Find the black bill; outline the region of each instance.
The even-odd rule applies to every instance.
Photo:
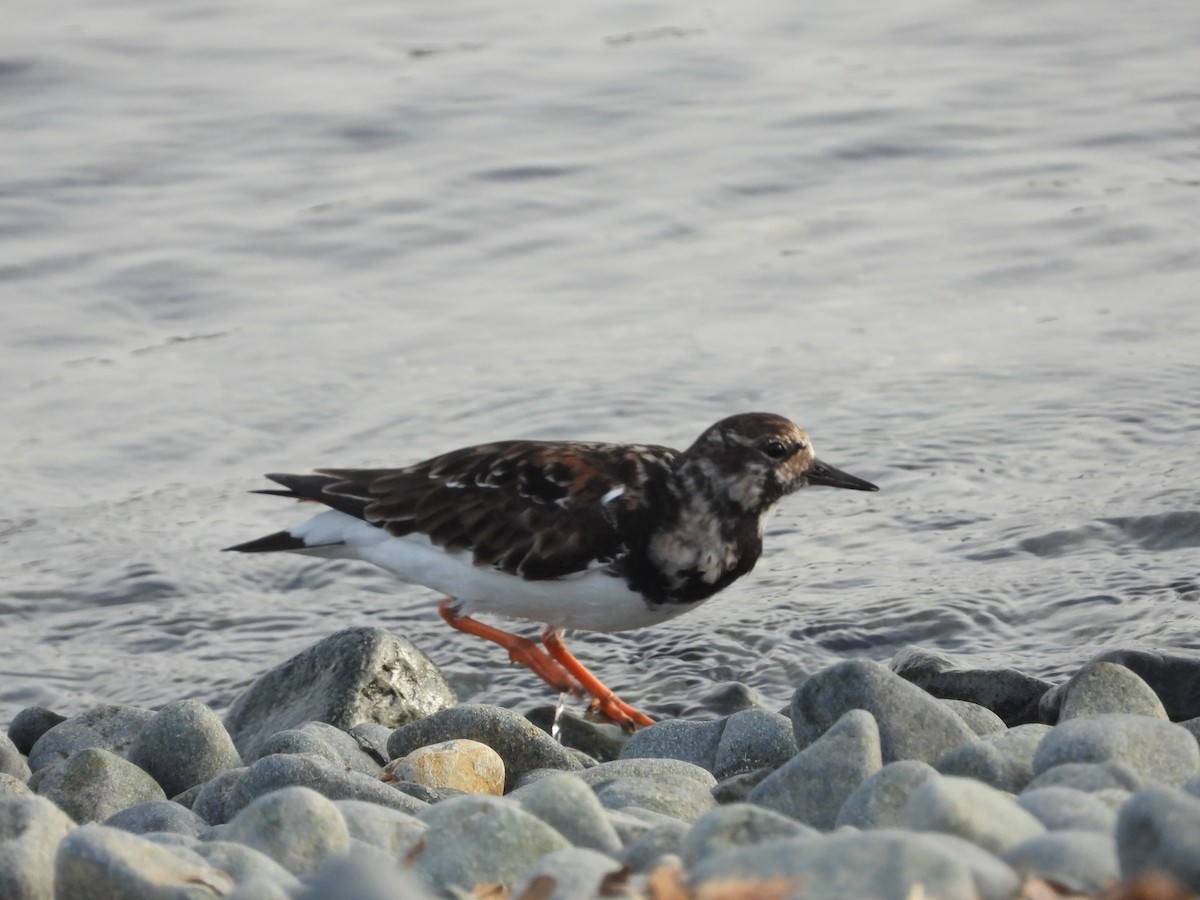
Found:
[[[808,484],[828,486],[839,488],[868,491],[879,491],[878,486],[817,460],[813,460],[805,475]]]

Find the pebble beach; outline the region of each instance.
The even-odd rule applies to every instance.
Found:
[[[260,676],[221,717],[199,699],[182,698],[156,710],[102,705],[68,717],[34,706],[17,713],[0,742],[0,898],[77,900],[180,898],[422,900],[441,897],[584,898],[602,897],[927,898],[1006,900],[1064,897],[1187,898],[1200,886],[1200,656],[1142,650],[1106,651],[1057,685],[1010,669],[971,669],[968,661],[909,646],[888,662],[845,660],[806,677],[784,710],[765,709],[747,688],[725,684],[722,715],[709,720],[665,720],[631,734],[549,706],[528,718],[502,707],[459,703],[434,663],[407,639],[379,629],[352,628],[331,635]]]

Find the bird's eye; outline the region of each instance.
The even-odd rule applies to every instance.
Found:
[[[759,450],[772,459],[780,460],[789,455],[790,448],[782,441],[775,439],[771,439],[760,444]]]

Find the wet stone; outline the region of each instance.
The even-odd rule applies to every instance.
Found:
[[[155,714],[151,711],[133,707],[99,706],[59,723],[42,734],[30,751],[28,762],[34,772],[64,760],[79,749],[98,748],[120,755],[126,752],[142,728]]]
[[[344,730],[367,720],[395,727],[454,705],[455,696],[435,665],[410,641],[376,628],[358,627],[336,632],[259,677],[233,703],[224,723],[244,759],[257,759],[260,746],[274,734],[313,721],[324,722]]]
[[[241,759],[219,717],[203,703],[192,699],[168,704],[145,723],[128,749],[127,758],[155,778],[168,796],[174,796],[193,786],[207,781],[224,770],[242,765]]]
[[[952,750],[936,761],[935,767],[941,774],[974,778],[999,790],[1016,793],[1022,790],[1033,778],[1033,758],[1038,747],[1051,728],[1040,724],[1028,724],[990,735]]]
[[[208,828],[208,823],[190,810],[169,800],[150,800],[124,809],[109,817],[104,823],[108,827],[120,829],[135,834],[144,834],[150,832],[172,832],[195,837]]]
[[[560,710],[555,706],[547,705],[535,708],[527,713],[527,718],[541,730],[549,735],[554,728],[556,715],[560,741],[564,747],[581,752],[594,761],[605,761],[617,758],[631,736],[616,724],[590,721],[569,710]]]
[[[1115,663],[1133,672],[1150,688],[1162,704],[1170,720],[1177,721],[1200,717],[1200,653],[1180,651],[1162,652],[1143,650],[1113,650],[1103,652],[1092,658],[1084,668],[1098,662]],[[1045,698],[1041,708],[1043,721],[1053,722],[1057,720],[1065,689],[1059,688]]]
[[[580,778],[570,774],[556,773],[519,789],[508,795],[509,799],[518,802],[523,809],[553,827],[575,846],[598,851],[611,856],[620,851],[621,842],[598,797]]]
[[[998,854],[1021,841],[1045,833],[1045,828],[1036,818],[1020,807],[1006,794],[972,779],[943,776],[925,783],[912,792],[902,814],[903,825],[913,830],[939,832],[958,836],[992,853]]]
[[[259,797],[239,812],[228,826],[223,838],[260,851],[294,874],[302,875],[314,872],[329,858],[346,854],[350,844],[350,834],[343,816],[333,802],[307,787],[286,787]]]
[[[1178,785],[1200,771],[1200,746],[1188,731],[1168,722],[1149,717],[1124,714],[1104,714],[1071,719],[1060,723],[1047,735],[1038,748],[1034,758],[1034,771],[1040,774],[1055,766],[1067,763],[1118,761],[1124,762],[1148,780]]]
[[[384,769],[385,780],[411,782],[433,788],[450,788],[467,793],[502,795],[505,782],[504,762],[498,753],[487,745],[473,740],[460,739],[436,743],[417,748],[405,756],[390,762]]]
[[[750,846],[772,840],[792,838],[814,835],[816,831],[787,816],[753,804],[745,803],[734,803],[710,811],[695,822],[685,835],[678,852],[686,868],[690,869],[709,857],[745,846]]]
[[[1194,892],[1200,892],[1200,800],[1180,790],[1159,786],[1146,788],[1134,794],[1121,809],[1118,815],[1116,837],[1121,876],[1127,880],[1152,871],[1166,872]]]
[[[74,822],[51,802],[38,796],[0,796],[0,897],[16,900],[40,900],[54,897],[54,860],[60,842],[76,827]]]
[[[904,808],[913,792],[924,783],[939,778],[939,773],[928,764],[915,760],[902,760],[884,766],[869,777],[845,799],[835,821],[835,827],[851,826],[862,829],[897,828],[901,826]]]
[[[1063,686],[1058,715],[1059,722],[1083,716],[1118,713],[1146,716],[1163,720],[1168,718],[1163,704],[1147,683],[1129,669],[1116,663],[1094,660],[1085,665]]]
[[[37,793],[55,803],[78,823],[103,821],[121,810],[146,801],[166,799],[161,787],[145,772],[133,764],[109,751],[97,748],[87,748],[73,753],[64,761],[48,770],[37,786]]]
[[[958,716],[924,691],[874,661],[857,659],[842,662],[816,673],[803,683],[793,696],[790,711],[798,746],[806,747],[848,711],[859,709],[872,713],[878,726],[884,763],[908,758],[931,763],[951,749],[975,739],[975,735]]]
[[[759,784],[747,797],[748,802],[789,816],[812,827],[825,830],[833,827],[843,803],[866,779],[882,767],[880,739],[873,715],[861,709],[853,709],[845,714],[821,736]]]
[[[1111,836],[1089,831],[1058,831],[1028,839],[1010,848],[1000,858],[1022,876],[1039,878],[1064,887],[1073,892],[1090,896],[1100,896],[1113,886],[1119,875],[1115,842]]]
[[[574,771],[584,768],[571,754],[549,736],[517,713],[499,707],[474,704],[462,704],[427,716],[396,730],[388,741],[389,756],[393,759],[405,756],[420,747],[449,740],[464,739],[480,742],[494,749],[503,760],[506,772],[505,791],[513,790],[525,772],[543,768]]]
[[[21,753],[27,756],[37,741],[48,730],[61,722],[66,721],[66,717],[43,707],[28,707],[19,711],[9,725],[7,736]]]
[[[1038,721],[1039,700],[1053,686],[1050,682],[1030,676],[1010,668],[990,669],[967,669],[949,656],[919,647],[906,647],[896,654],[890,664],[891,670],[936,698],[969,701],[991,710],[1010,727]]]
[[[1017,804],[1037,818],[1050,831],[1068,830],[1073,831],[1089,831],[1112,835],[1115,830],[1117,816],[1113,810],[1092,795],[1076,789],[1059,786],[1052,786],[1026,791],[1016,798]]]

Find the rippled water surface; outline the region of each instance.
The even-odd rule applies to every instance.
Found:
[[[881,485],[878,495],[811,489],[782,505],[757,570],[698,611],[645,632],[576,636],[574,650],[628,698],[659,714],[705,712],[719,682],[742,681],[778,704],[806,672],[850,655],[884,659],[909,642],[1056,677],[1106,646],[1200,647],[1200,6],[1181,0],[1142,10],[1116,0],[853,3],[466,3],[68,2],[9,8],[0,42],[0,453],[0,668],[0,721],[29,703],[73,713],[99,701],[151,705],[192,696],[222,707],[255,675],[341,626],[372,623],[411,636],[448,672],[463,698],[530,708],[550,699],[531,674],[505,666],[500,649],[445,628],[429,593],[362,565],[219,554],[219,548],[295,522],[287,503],[248,494],[265,471],[407,463],[443,450],[500,437],[588,438],[686,444],[718,417],[758,408],[791,415],[811,431],[822,458]]]

